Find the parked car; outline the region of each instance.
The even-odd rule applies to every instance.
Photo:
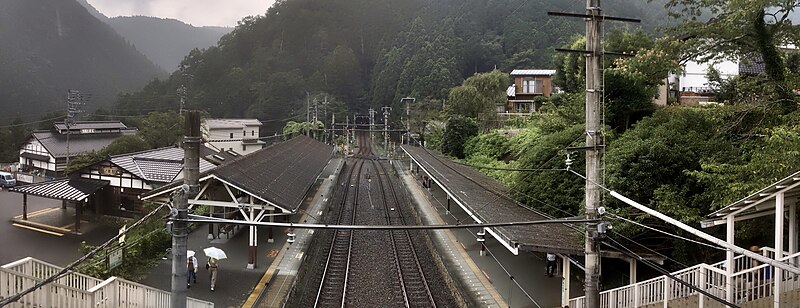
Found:
[[[13,175],[13,174],[6,172],[4,172],[0,171],[0,187],[12,187],[16,186],[16,180]]]

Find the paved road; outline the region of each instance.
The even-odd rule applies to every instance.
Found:
[[[85,240],[88,244],[99,245],[117,233],[116,228],[98,227],[81,236],[66,234],[61,237],[21,228],[12,225],[11,219],[15,216],[22,214],[22,194],[14,193],[4,189],[0,193],[0,248],[0,264],[5,264],[29,256],[60,266],[66,265],[83,255],[78,249],[80,242]],[[28,213],[47,208],[58,208],[54,211],[61,211],[61,201],[33,196],[28,196]]]

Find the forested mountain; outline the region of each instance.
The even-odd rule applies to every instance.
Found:
[[[82,5],[94,16],[98,19],[109,25],[133,45],[153,62],[166,71],[171,72],[175,70],[182,59],[194,48],[205,48],[215,45],[221,36],[229,32],[234,28],[210,26],[196,27],[178,20],[174,19],[145,16],[125,16],[109,18],[100,12],[85,0],[76,0]]]
[[[434,1],[418,0],[398,1],[380,0],[283,0],[275,3],[264,16],[246,19],[231,33],[222,37],[218,45],[204,50],[194,50],[182,62],[183,72],[176,72],[168,80],[151,82],[143,91],[125,96],[118,103],[119,112],[134,113],[138,110],[178,106],[175,88],[187,84],[189,106],[207,110],[214,116],[253,116],[263,120],[282,119],[304,111],[307,95],[324,95],[353,111],[396,103],[400,97],[412,96],[425,101],[445,99],[449,89],[474,73],[500,68],[505,71],[515,68],[552,68],[553,47],[567,42],[575,35],[583,32],[584,26],[581,19],[547,17],[546,11],[583,12],[582,4],[555,0],[520,1],[516,0],[469,1],[441,0]],[[652,29],[666,14],[661,5],[635,0],[611,0],[603,3],[607,14],[644,18],[646,29]]]
[[[215,45],[221,36],[231,31],[234,28],[208,26],[202,27],[196,27],[174,19],[161,18],[144,16],[132,16],[128,17],[115,17],[108,19],[108,24],[124,37],[152,61],[163,69],[170,72],[176,70],[181,60],[194,48],[205,48]]]
[[[110,27],[89,14],[86,9],[73,0],[2,0],[0,4],[0,41],[2,45],[0,52],[0,108],[5,119],[17,116],[25,118],[37,117],[49,111],[61,109],[68,89],[78,89],[93,96],[92,100],[86,108],[90,110],[111,104],[119,92],[138,89],[152,79],[164,75],[164,71],[158,68],[128,43]]]

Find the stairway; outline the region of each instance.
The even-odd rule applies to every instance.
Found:
[[[110,307],[170,307],[170,292],[165,291],[115,277],[103,280],[75,272],[70,272],[66,275],[26,295],[16,302],[12,303],[9,307],[42,307],[46,308],[69,307]],[[37,283],[62,270],[62,268],[31,257],[27,257],[0,267],[0,300],[19,293],[33,286]],[[187,308],[214,308],[213,303],[187,297]]]
[[[787,271],[775,268],[766,264],[759,264],[749,257],[741,255],[734,258],[734,271],[729,280],[726,269],[726,260],[710,265],[703,263],[671,273],[671,275],[713,295],[728,300],[743,307],[795,307],[800,301],[800,276]],[[652,279],[601,292],[600,297],[601,308],[666,307],[724,307],[724,305],[696,291],[665,276],[661,276]],[[800,262],[800,253],[789,255],[785,252],[780,260],[797,266]],[[570,299],[569,307],[585,307],[585,297]],[[761,249],[762,255],[775,259],[775,253],[773,249],[766,247]],[[774,302],[775,290],[780,290],[779,297],[780,305]],[[727,286],[728,280],[732,285],[732,293],[728,294]]]

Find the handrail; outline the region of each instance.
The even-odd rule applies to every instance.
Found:
[[[601,292],[601,294],[607,296],[612,293],[631,292],[632,289],[641,288],[648,285],[666,283],[668,278],[665,274],[653,278]],[[726,271],[716,266],[720,264],[724,264],[725,260],[710,265],[705,263],[702,263],[670,273],[674,276],[690,274],[695,271],[707,270],[716,274],[724,276],[728,275]],[[733,274],[732,277],[736,277],[750,275],[754,272],[761,271],[773,266],[769,264],[760,264],[760,265],[739,271]],[[796,258],[800,258],[800,252],[777,259],[777,261],[787,261]],[[760,249],[764,254],[773,252],[775,250],[766,246]],[[571,302],[583,300],[586,296],[583,296],[570,299]],[[707,282],[702,282],[702,287],[714,287],[713,284],[709,286]],[[736,259],[748,256],[740,255]],[[691,292],[687,294],[694,294],[697,292]],[[719,286],[724,288],[724,285]]]
[[[95,292],[101,289],[110,284],[118,279],[116,276],[113,276],[105,280],[99,284],[88,290],[88,292]]]
[[[146,293],[150,293],[159,294],[159,296],[168,296],[170,292],[166,291],[139,283],[130,281],[117,277],[111,277],[105,280],[101,280],[87,275],[74,272],[69,272],[70,275],[80,275],[81,278],[86,278],[91,279],[91,283],[97,283],[88,289],[83,289],[61,283],[54,281],[50,285],[58,290],[66,290],[86,295],[88,300],[94,300],[94,296],[99,292],[105,288],[110,288],[119,290],[128,289],[140,289]],[[41,282],[45,278],[40,278],[27,273],[16,270],[11,268],[32,264],[50,267],[54,270],[61,270],[62,268],[40,260],[31,257],[27,257],[22,259],[9,263],[0,267],[0,275],[8,275],[12,277],[17,277],[11,279],[24,279],[37,282]],[[34,306],[39,305],[50,305],[50,295],[43,297],[35,295],[26,296],[21,299]],[[214,307],[214,303],[194,298],[187,298],[187,302],[193,304],[188,307]],[[115,291],[111,291],[111,297],[104,296],[103,301],[112,300],[118,300],[120,292]],[[5,292],[12,291],[13,293],[13,286],[4,285],[0,285],[0,296]],[[63,293],[56,291],[51,291],[58,295],[63,297]],[[37,292],[52,292],[47,289],[41,289]],[[81,302],[78,307],[82,307],[89,302]],[[90,303],[90,305],[97,305],[101,303]],[[12,290],[6,289],[5,291],[2,289],[12,287]],[[115,281],[118,285],[114,286]],[[146,306],[146,303],[140,303]]]
[[[19,260],[8,263],[4,265],[2,265],[2,268],[7,268],[25,264],[26,263],[30,262],[31,260],[35,260],[34,258],[30,257],[26,257]]]

